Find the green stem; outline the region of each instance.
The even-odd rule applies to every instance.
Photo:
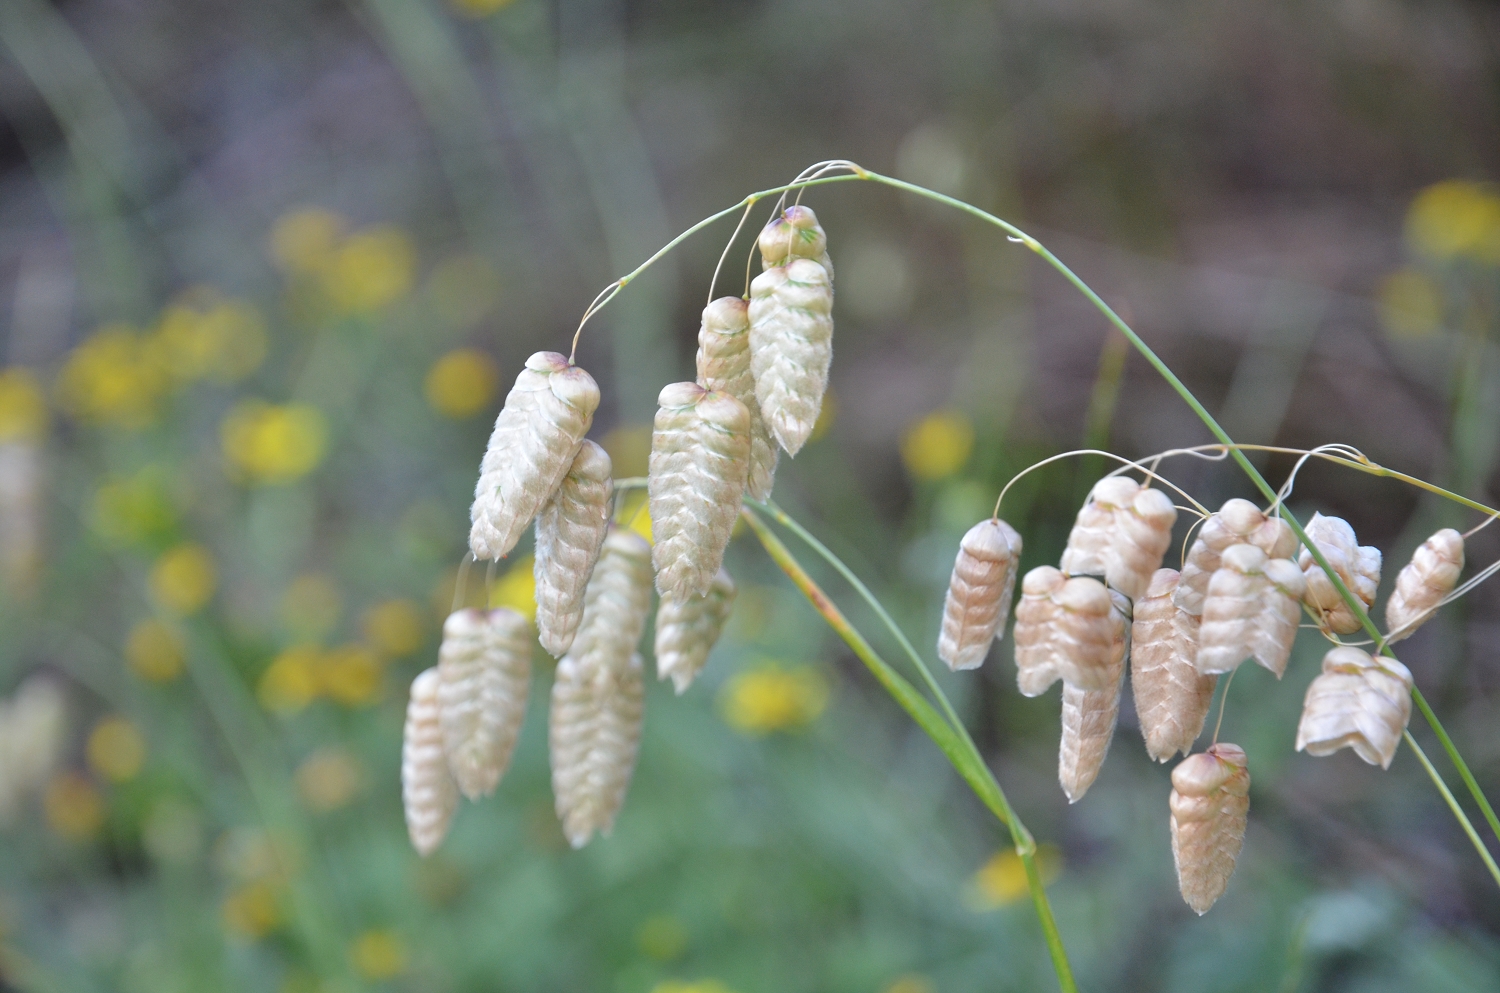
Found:
[[[1434,731],[1447,754],[1458,770],[1461,777],[1478,803],[1492,831],[1500,840],[1500,822],[1493,808],[1478,785],[1451,739],[1441,724],[1422,693],[1414,687],[1413,697]]]
[[[997,781],[965,732],[950,725],[914,687],[883,659],[801,566],[797,559],[753,511],[745,507],[741,514],[769,554],[830,627],[844,640],[891,696],[931,738],[978,797],[1009,830],[1017,852],[1025,869],[1029,887],[1062,993],[1077,993],[1077,986],[1035,860],[1035,842],[1010,805]]]
[[[1483,860],[1496,882],[1500,885],[1500,868],[1486,849],[1474,828],[1459,806],[1456,799],[1431,763],[1424,752],[1408,730],[1403,732],[1406,741],[1417,756],[1433,782],[1465,830],[1474,846],[1480,853]]]

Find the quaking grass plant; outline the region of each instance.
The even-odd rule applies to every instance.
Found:
[[[1496,562],[1459,587],[1465,536],[1446,528],[1427,540],[1397,578],[1383,633],[1368,614],[1380,581],[1381,553],[1359,545],[1347,522],[1318,515],[1304,526],[1284,506],[1302,466],[1311,458],[1409,483],[1484,515],[1483,528],[1498,511],[1386,467],[1341,444],[1306,451],[1238,445],[1133,329],[1047,248],[1012,224],[951,197],[838,160],[814,164],[789,184],[755,193],[692,226],[600,293],[584,314],[569,355],[544,351],[530,357],[501,410],[483,462],[472,511],[471,560],[500,560],[535,520],[539,636],[559,662],[552,692],[550,747],[557,814],[575,848],[610,830],[626,795],[641,737],[643,663],[637,649],[657,589],[656,668],[681,694],[701,669],[733,606],[734,583],[720,565],[736,520],[741,518],[798,590],[938,747],[975,794],[1011,834],[1061,989],[1077,988],[1036,862],[1036,842],[1009,802],[923,657],[858,575],[770,499],[779,450],[795,456],[819,416],[832,356],[834,272],[825,232],[801,197],[811,187],[837,182],[870,181],[934,200],[992,224],[1041,257],[1088,299],[1174,389],[1217,438],[1217,444],[1168,451],[1134,462],[1096,450],[1066,453],[1030,466],[1000,492],[992,518],[977,523],[961,542],[945,607],[937,655],[955,671],[976,668],[1006,631],[1023,538],[999,517],[1007,490],[1021,475],[1079,454],[1123,463],[1095,484],[1076,521],[1058,568],[1038,566],[1022,580],[1013,637],[1019,689],[1028,697],[1063,682],[1059,779],[1071,803],[1089,790],[1112,740],[1127,665],[1148,751],[1158,762],[1185,755],[1173,771],[1168,823],[1183,898],[1201,915],[1228,885],[1245,834],[1251,759],[1241,747],[1217,739],[1195,752],[1222,674],[1220,721],[1233,672],[1249,658],[1281,678],[1299,627],[1316,628],[1332,645],[1307,694],[1295,747],[1322,756],[1348,746],[1368,763],[1388,767],[1401,740],[1408,742],[1499,886],[1500,870],[1444,780],[1406,729],[1414,700],[1498,839],[1500,822],[1454,744],[1390,646],[1500,567]],[[709,297],[700,333],[696,380],[661,390],[647,477],[612,480],[608,455],[586,437],[601,394],[574,357],[585,324],[656,261],[710,224],[741,213],[714,277],[755,206],[773,196],[776,209],[756,240],[763,268],[741,296]],[[440,663],[414,682],[402,765],[407,818],[414,845],[425,855],[441,843],[459,800],[491,792],[506,768],[521,718],[517,614],[457,610],[446,628]],[[767,521],[777,524],[840,573],[889,630],[920,685],[888,663],[813,579]],[[1235,499],[1213,513],[1166,477],[1161,463],[1180,456],[1235,460],[1268,503]],[[647,488],[654,545],[614,521],[622,493]],[[1281,489],[1274,489],[1244,453],[1251,449],[1301,455]],[[1196,516],[1179,570],[1163,568],[1179,511]]]

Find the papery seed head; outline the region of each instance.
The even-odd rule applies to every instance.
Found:
[[[1171,840],[1181,894],[1190,907],[1200,915],[1206,913],[1225,890],[1243,844],[1247,822],[1249,777],[1245,753],[1236,744],[1218,743],[1206,752],[1188,756],[1173,770],[1170,803]]]
[[[1131,678],[1137,714],[1150,757],[1164,762],[1180,750],[1186,756],[1201,731],[1211,704],[1218,677],[1199,674],[1196,665],[1200,619],[1177,606],[1173,597],[1180,574],[1173,569],[1157,570],[1145,595],[1134,603],[1130,658]]]
[[[439,651],[439,700],[444,749],[454,781],[470,800],[492,793],[510,762],[524,716],[530,681],[532,634],[530,622],[514,610],[503,608],[487,612],[469,609],[454,612],[445,623],[443,641]]]
[[[1296,750],[1323,757],[1345,747],[1353,749],[1365,762],[1388,768],[1410,719],[1412,678],[1406,667],[1392,657],[1373,657],[1357,647],[1343,646],[1330,650],[1323,659],[1322,672],[1308,687],[1296,740]]]
[[[1108,476],[1096,483],[1087,502],[1078,515],[1061,562],[1062,569],[1072,575],[1100,575],[1111,586],[1132,597],[1142,595],[1169,546],[1177,512],[1170,498],[1160,490],[1142,487],[1128,476]]]
[[[751,286],[750,319],[751,366],[761,415],[773,436],[788,453],[795,456],[811,434],[824,400],[832,354],[832,284],[824,267],[808,259],[793,259],[788,265],[772,267],[756,277]]]
[[[1376,597],[1381,567],[1380,550],[1369,546],[1359,548],[1353,528],[1344,519],[1315,513],[1305,528],[1308,537],[1326,557],[1330,565],[1349,589],[1368,608]],[[1306,580],[1305,602],[1325,628],[1339,634],[1351,634],[1361,629],[1361,622],[1349,608],[1330,579],[1308,549],[1303,548],[1296,562],[1303,569]]]
[[[1210,576],[1219,568],[1219,554],[1234,544],[1249,544],[1259,548],[1271,559],[1290,558],[1296,549],[1296,537],[1286,522],[1276,517],[1269,517],[1249,501],[1235,497],[1227,502],[1204,523],[1188,553],[1174,598],[1179,607],[1201,616]]]
[[[1022,580],[1022,597],[1016,611],[1017,618],[1014,633],[1018,688],[1023,695],[1030,697],[1039,695],[1060,677],[1056,662],[1058,649],[1055,644],[1058,628],[1056,623],[1062,609],[1052,597],[1068,580],[1060,570],[1050,566],[1039,566],[1028,572]]]
[[[584,591],[607,534],[613,490],[611,459],[601,446],[585,439],[557,491],[537,516],[534,565],[536,620],[542,645],[555,657],[564,653],[571,644],[582,617]]]
[[[1389,642],[1406,638],[1431,616],[1443,600],[1456,586],[1465,562],[1464,539],[1455,529],[1445,528],[1432,535],[1416,550],[1411,561],[1398,574],[1394,591],[1387,603],[1386,614]]]
[[[440,676],[437,668],[429,668],[417,676],[411,686],[403,737],[401,774],[403,804],[410,840],[418,853],[424,857],[435,850],[447,834],[457,804],[458,790],[452,778],[444,752],[439,699]]]
[[[729,617],[736,594],[734,583],[726,571],[720,568],[706,596],[681,599],[663,598],[659,603],[655,628],[655,649],[658,677],[662,679],[671,678],[678,696],[685,691],[703,668]]]
[[[710,303],[703,313],[697,356],[697,383],[705,388],[726,393],[744,403],[751,415],[751,449],[746,491],[753,499],[766,500],[771,494],[779,450],[761,415],[750,362],[748,302],[738,297],[722,297]]]
[[[945,599],[943,619],[938,644],[938,655],[952,670],[973,669],[982,663],[992,641],[1002,637],[1009,612],[1022,546],[1021,536],[1008,524],[997,519],[988,519],[972,527],[962,539]]]
[[[802,258],[823,264],[831,284],[834,276],[832,264],[827,251],[827,238],[812,209],[801,205],[792,205],[771,219],[763,229],[758,239],[758,246],[762,256],[763,270],[785,265],[789,259]]]
[[[568,841],[576,849],[586,844],[596,832],[608,837],[626,795],[638,752],[643,718],[643,685],[641,656],[633,654],[617,665],[596,654],[578,655],[571,652],[558,663],[552,692],[549,728],[549,746],[556,811]]]
[[[1268,559],[1264,550],[1249,544],[1237,544],[1225,549],[1220,557],[1220,565],[1211,578],[1202,611],[1197,667],[1202,676],[1233,671],[1247,656],[1280,677],[1286,666],[1301,615],[1298,600],[1304,589],[1303,581],[1296,574],[1299,570],[1288,560]]]
[[[1117,721],[1125,659],[1129,644],[1129,624],[1125,612],[1130,606],[1121,594],[1112,593],[1110,611],[1105,622],[1108,640],[1103,670],[1092,674],[1098,688],[1085,688],[1065,681],[1062,697],[1061,723],[1062,727],[1059,749],[1059,781],[1071,804],[1080,800],[1097,777],[1108,751]],[[1073,579],[1070,583],[1082,581],[1097,581]]]

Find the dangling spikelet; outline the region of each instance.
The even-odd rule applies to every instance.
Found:
[[[509,764],[525,713],[531,673],[531,624],[515,610],[501,608],[485,613],[470,608],[453,613],[445,623],[438,667],[440,678],[439,696],[444,748],[454,780],[470,800],[492,793]]]
[[[789,259],[803,258],[818,262],[826,271],[831,285],[834,278],[834,270],[827,251],[827,238],[812,209],[801,205],[794,205],[772,218],[763,229],[757,241],[762,257],[763,270],[785,265]]]
[[[1067,577],[1057,568],[1043,565],[1030,570],[1023,579],[1021,600],[1017,606],[1014,642],[1018,689],[1025,697],[1039,696],[1061,677],[1056,664],[1057,650],[1054,644],[1058,628],[1057,621],[1062,609],[1053,598],[1067,581]]]
[[[556,352],[537,352],[528,359],[498,417],[482,462],[471,513],[470,548],[477,560],[498,560],[509,553],[545,502],[551,497],[572,463],[601,397],[592,377]]]
[[[832,354],[833,321],[831,315],[833,290],[826,270],[817,262],[800,258],[762,272],[752,283],[749,309],[751,364],[761,416],[779,445],[794,456],[809,438],[821,410]]]
[[[658,589],[664,597],[704,596],[718,571],[740,507],[747,476],[750,449],[749,412],[743,403],[726,393],[707,391],[694,383],[676,383],[661,390],[652,439],[648,483]]]
[[[1321,673],[1308,687],[1296,740],[1296,750],[1323,757],[1345,747],[1352,748],[1365,762],[1388,769],[1410,719],[1412,676],[1401,662],[1385,656],[1374,658],[1359,648],[1345,646],[1332,649],[1323,658]]]
[[[1159,568],[1170,543],[1177,512],[1169,497],[1160,490],[1142,487],[1128,476],[1109,476],[1097,482],[1091,492],[1089,500],[1079,512],[1060,564],[1063,571],[1071,575],[1101,575],[1109,585],[1134,598],[1144,593],[1155,570]]]
[[[1207,912],[1223,893],[1232,874],[1244,840],[1249,803],[1248,793],[1250,782],[1245,753],[1237,744],[1217,743],[1203,753],[1188,756],[1173,769],[1170,802],[1171,841],[1182,897],[1199,916]]]
[[[1201,731],[1213,698],[1217,677],[1200,675],[1196,666],[1200,619],[1177,606],[1172,599],[1180,575],[1173,569],[1160,569],[1155,575],[1144,597],[1134,603],[1130,659],[1130,669],[1136,709],[1149,756],[1163,763],[1179,751],[1187,756]]]
[[[1393,642],[1407,637],[1430,618],[1444,598],[1453,591],[1464,566],[1464,538],[1455,529],[1442,529],[1431,536],[1415,552],[1411,561],[1398,574],[1394,591],[1387,603],[1386,614],[1388,641]]]
[[[1296,550],[1296,537],[1289,525],[1278,517],[1269,517],[1250,501],[1236,498],[1228,501],[1204,523],[1186,558],[1174,597],[1178,606],[1195,615],[1201,615],[1210,577],[1219,567],[1221,553],[1232,545],[1244,543],[1259,547],[1270,559],[1290,559]]]
[[[1089,577],[1072,577],[1067,580],[1054,596],[1054,601],[1061,609],[1055,621],[1054,647],[1057,653],[1054,665],[1064,682],[1085,690],[1105,690],[1118,687],[1121,674],[1114,658],[1119,638],[1116,626],[1120,616],[1116,602],[1103,584]]]
[[[417,675],[411,686],[404,731],[402,753],[402,792],[405,817],[411,842],[419,855],[426,856],[436,849],[447,833],[457,804],[458,792],[449,770],[443,747],[439,697],[440,676],[437,668],[430,668]]]
[[[1343,519],[1315,514],[1304,528],[1310,540],[1314,542],[1349,589],[1368,608],[1374,601],[1378,588],[1381,566],[1381,552],[1372,546],[1359,547],[1352,527]],[[1304,570],[1306,581],[1305,602],[1327,629],[1340,634],[1352,634],[1363,627],[1344,601],[1329,578],[1307,548],[1303,548],[1296,563]]]
[[[1081,799],[1098,775],[1108,751],[1117,721],[1125,658],[1129,648],[1129,624],[1125,613],[1129,605],[1116,592],[1111,599],[1111,610],[1107,620],[1110,635],[1108,669],[1105,675],[1106,686],[1095,690],[1084,689],[1065,681],[1062,697],[1061,735],[1059,750],[1059,780],[1071,804]]]
[[[1248,656],[1280,678],[1287,664],[1301,615],[1299,601],[1305,591],[1305,579],[1296,564],[1287,559],[1268,559],[1265,552],[1251,544],[1230,545],[1222,554],[1220,567],[1211,578],[1203,607],[1196,669],[1205,676],[1233,671]]]
[[[722,569],[716,575],[707,595],[679,600],[663,597],[658,606],[655,630],[655,650],[658,679],[671,678],[678,696],[686,690],[704,666],[729,617],[736,593],[734,583],[726,571]]]
[[[976,668],[985,660],[991,642],[1002,637],[1009,612],[1022,546],[1021,536],[1008,524],[998,519],[988,519],[972,527],[962,539],[947,591],[938,648],[939,657],[954,671]]]
[[[745,404],[750,413],[751,443],[746,491],[752,499],[767,500],[772,492],[779,451],[761,415],[750,367],[748,303],[739,297],[722,297],[710,303],[703,312],[697,356],[697,383],[705,389],[729,394]]]
[[[541,643],[554,657],[563,655],[571,644],[582,616],[584,591],[603,544],[608,527],[613,489],[611,459],[602,447],[591,441],[584,440],[559,488],[537,516],[534,566],[536,617]]]
[[[595,832],[608,836],[626,795],[638,752],[643,714],[643,685],[641,657],[633,653],[622,665],[612,665],[593,655],[579,656],[568,654],[558,664],[552,693],[549,737],[556,810],[568,841],[576,849],[586,844]]]

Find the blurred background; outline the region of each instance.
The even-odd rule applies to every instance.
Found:
[[[741,592],[730,630],[703,677],[681,698],[653,680],[636,779],[613,837],[570,852],[552,814],[544,737],[550,662],[542,651],[516,765],[493,798],[464,806],[443,849],[419,861],[404,836],[397,772],[406,685],[430,663],[453,595],[478,459],[504,392],[532,350],[565,348],[589,299],[688,225],[823,158],[844,157],[995,210],[1041,238],[1128,318],[1240,441],[1305,447],[1334,441],[1493,505],[1500,447],[1500,189],[1500,10],[1472,0],[806,4],[507,0],[66,0],[4,0],[0,24],[0,988],[31,991],[507,991],[951,993],[1055,988],[1020,869],[1003,832],[746,535],[728,556]],[[1317,760],[1291,750],[1302,696],[1324,649],[1307,631],[1282,682],[1251,666],[1231,693],[1222,736],[1248,750],[1254,786],[1247,847],[1226,896],[1201,920],[1178,897],[1166,829],[1169,770],[1147,760],[1129,703],[1099,783],[1073,808],[1055,783],[1058,697],[1019,698],[1007,640],[977,674],[943,678],[1031,830],[1085,990],[1457,991],[1500,987],[1500,895],[1408,748],[1385,773],[1345,753]],[[1041,457],[1089,445],[1133,457],[1210,438],[1188,410],[1057,275],[991,227],[883,187],[851,182],[810,191],[839,271],[832,395],[814,441],[780,472],[776,497],[871,583],[921,647],[932,645],[956,543],[1013,474]],[[661,260],[587,327],[577,357],[605,390],[593,431],[624,476],[643,473],[657,390],[690,374],[699,310],[731,224],[723,223]],[[1402,655],[1493,797],[1500,787],[1500,595],[1484,586],[1405,642]],[[1414,547],[1434,529],[1479,521],[1398,484],[1315,463],[1301,473],[1291,509],[1342,514],[1387,556],[1382,599]],[[1003,513],[1026,536],[1025,568],[1057,559],[1074,513],[1105,462],[1074,458],[1029,475]],[[1210,507],[1250,489],[1233,467],[1178,458],[1163,470]],[[527,545],[495,577],[492,602],[529,607]],[[890,641],[838,580],[826,587],[894,662]],[[747,232],[728,257],[719,292],[740,287]],[[1500,556],[1500,528],[1469,542],[1471,564]],[[1412,731],[1457,784],[1420,719]],[[1292,459],[1260,459],[1278,483]]]

